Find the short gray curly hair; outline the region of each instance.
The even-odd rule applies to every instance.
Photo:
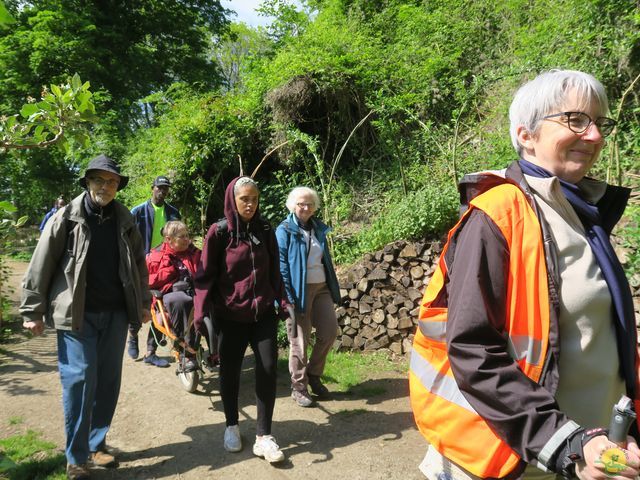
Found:
[[[517,128],[522,125],[529,133],[534,134],[538,131],[540,123],[544,117],[563,107],[568,95],[574,91],[582,109],[588,109],[595,103],[601,116],[607,115],[609,109],[607,96],[603,85],[590,74],[573,70],[561,70],[555,69],[540,74],[532,80],[521,86],[516,93],[509,109],[510,127],[510,134],[513,146],[520,156],[522,152],[522,147],[519,143],[517,136]]]
[[[303,186],[298,186],[291,190],[286,201],[286,205],[289,211],[292,213],[295,211],[296,204],[299,197],[303,195],[310,195],[314,204],[314,210],[319,209],[320,205],[320,200],[317,191],[309,187]]]

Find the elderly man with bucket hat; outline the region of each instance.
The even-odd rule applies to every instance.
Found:
[[[167,222],[182,219],[178,209],[166,201],[170,191],[171,183],[167,176],[161,175],[155,178],[151,187],[152,194],[150,199],[134,207],[131,212],[135,223],[142,237],[146,254],[163,243],[164,239],[162,229]],[[156,355],[157,343],[156,339],[162,334],[151,323],[147,338],[147,350],[143,361],[148,365],[152,365],[163,368],[170,366],[168,361]],[[138,333],[139,329],[132,325],[129,329],[129,337],[127,351],[130,357],[135,360],[139,356]]]
[[[106,449],[106,439],[119,397],[123,357],[129,324],[138,326],[150,319],[148,277],[142,240],[128,209],[113,197],[128,184],[128,177],[122,175],[115,161],[103,154],[91,160],[79,183],[86,190],[56,213],[46,225],[37,245],[22,284],[22,300],[20,311],[24,319],[24,327],[36,335],[43,332],[45,324],[56,329],[66,437],[67,478],[74,480],[90,478],[89,466],[114,467],[117,461]]]

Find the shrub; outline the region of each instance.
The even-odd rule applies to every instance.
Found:
[[[417,239],[425,237],[438,237],[453,225],[457,216],[458,206],[457,193],[453,186],[442,185],[438,187],[430,186],[410,193],[396,203],[391,204],[374,222],[371,226],[346,241],[336,245],[334,255],[336,263],[350,263],[362,254],[380,249],[386,244],[398,239]]]

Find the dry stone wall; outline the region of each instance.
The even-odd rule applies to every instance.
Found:
[[[399,355],[409,352],[417,323],[419,306],[425,290],[438,261],[442,248],[442,242],[411,242],[399,241],[388,245],[382,250],[364,256],[363,260],[345,269],[338,270],[342,304],[336,309],[338,320],[339,330],[335,346],[338,350],[370,350],[387,349]],[[636,323],[640,324],[640,273],[636,273],[631,280],[636,318]],[[621,248],[617,247],[619,257],[624,265],[627,256]]]

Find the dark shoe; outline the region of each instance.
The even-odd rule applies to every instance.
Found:
[[[74,464],[67,464],[66,471],[66,475],[68,480],[90,480],[90,472],[86,464],[82,464],[78,465]]]
[[[155,354],[151,354],[144,357],[144,363],[156,366],[162,368],[164,368],[169,367],[169,363],[167,360],[160,358],[154,353]]]
[[[304,390],[292,390],[291,396],[298,406],[303,407],[311,407],[314,402],[310,396],[306,389]]]
[[[90,463],[95,466],[105,468],[112,468],[117,466],[117,462],[114,456],[105,450],[100,450],[95,452],[91,452],[89,459]]]
[[[130,357],[135,360],[137,359],[139,355],[138,338],[136,337],[129,336],[128,341],[127,352]]]
[[[203,359],[203,366],[210,372],[214,372],[216,371],[216,367],[219,366],[219,358],[217,354],[213,355],[209,355]]]
[[[312,393],[319,397],[327,397],[330,393],[328,389],[321,381],[319,376],[312,375],[308,375],[308,384],[311,389]]]

